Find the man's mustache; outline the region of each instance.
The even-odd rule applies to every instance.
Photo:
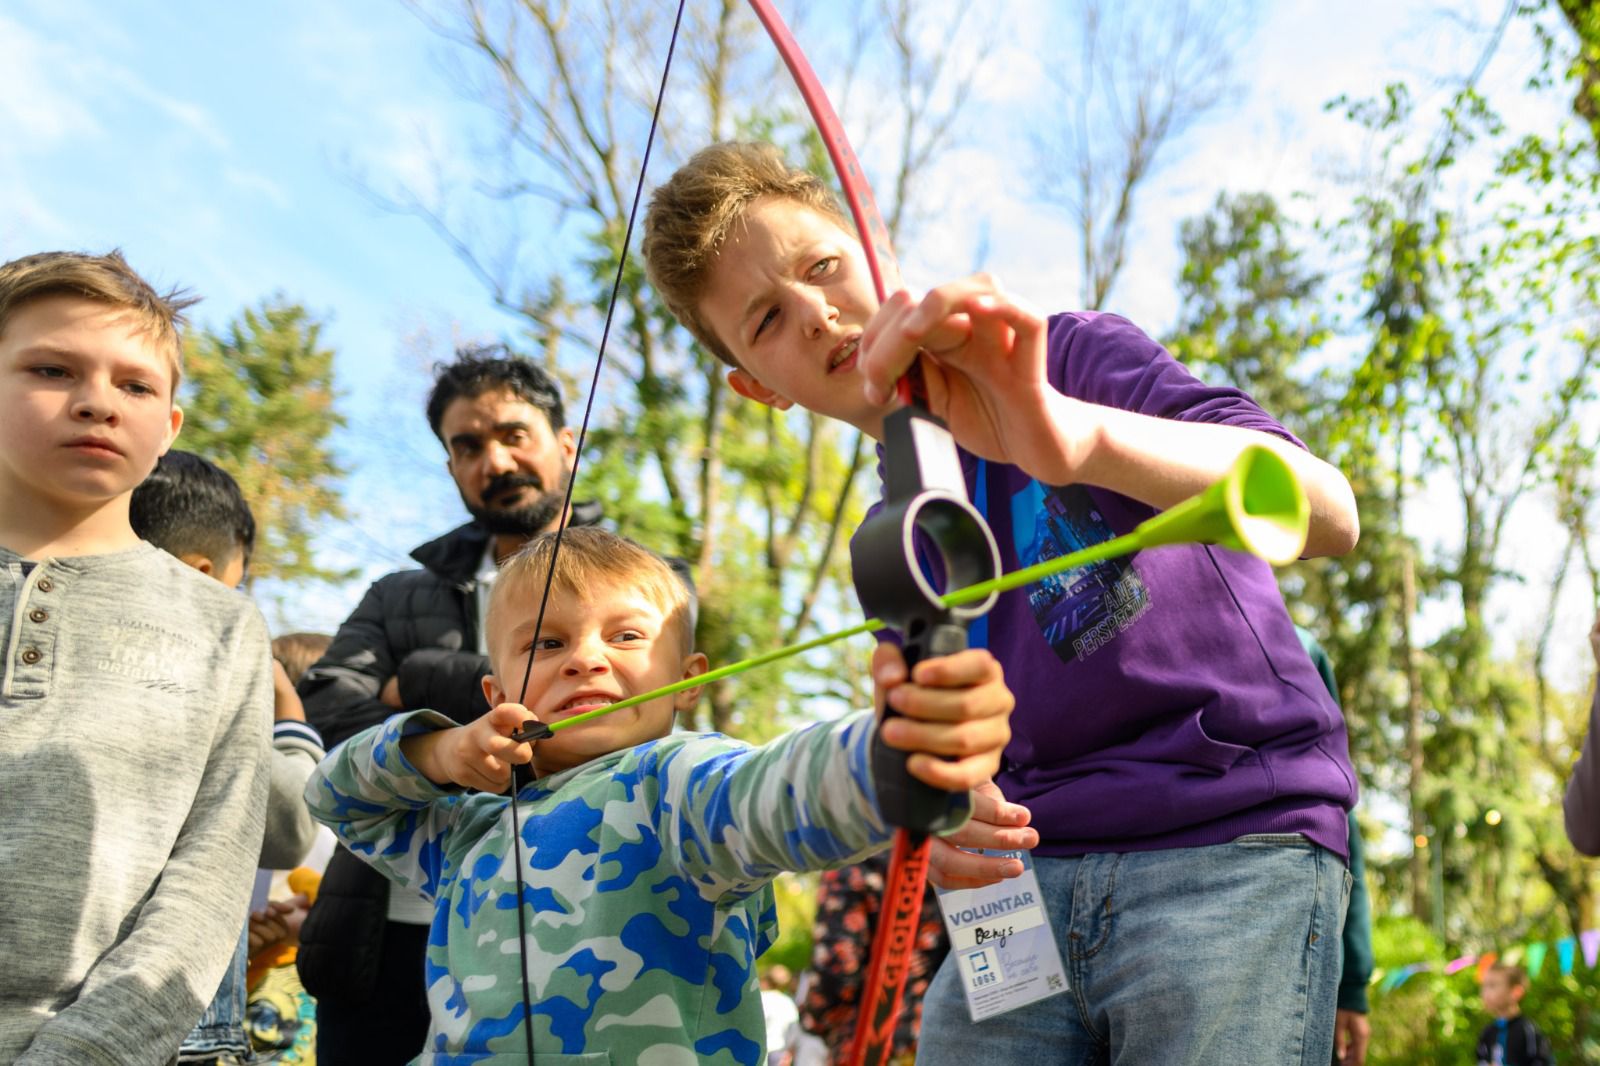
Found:
[[[523,473],[510,473],[492,478],[485,486],[482,498],[487,503],[513,490],[530,489],[543,492],[543,480],[535,474]]]

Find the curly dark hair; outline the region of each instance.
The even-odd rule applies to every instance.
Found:
[[[507,390],[544,412],[553,431],[564,427],[564,409],[560,389],[554,378],[538,364],[503,344],[466,346],[458,348],[453,362],[437,364],[435,368],[435,382],[428,399],[426,410],[431,429],[441,440],[440,427],[444,411],[458,398],[474,398],[490,391]]]

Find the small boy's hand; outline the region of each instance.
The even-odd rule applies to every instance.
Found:
[[[532,759],[532,743],[517,743],[511,738],[532,715],[522,705],[506,703],[497,706],[470,724],[407,738],[401,742],[402,752],[426,777],[438,784],[452,784],[488,792],[503,792],[510,786],[512,765],[529,763]]]
[[[998,769],[1001,752],[1010,739],[1009,716],[1015,700],[1006,686],[1000,664],[986,649],[973,649],[919,662],[908,679],[900,648],[881,643],[873,656],[873,675],[880,708],[884,701],[903,717],[884,719],[879,730],[884,744],[911,753],[906,766],[912,776],[936,788],[957,792],[972,789],[988,781]]]
[[[902,291],[891,295],[867,325],[858,350],[868,400],[886,403],[898,378],[920,357],[929,410],[946,421],[958,444],[983,458],[1014,464],[1048,484],[1065,484],[1088,456],[1097,432],[1086,405],[1068,400],[1051,386],[1046,375],[1047,318],[1004,291],[992,276],[980,274],[935,288],[919,301]]]

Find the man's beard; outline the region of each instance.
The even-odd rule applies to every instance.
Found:
[[[552,491],[540,492],[529,501],[514,507],[500,507],[463,501],[475,521],[493,535],[511,535],[531,538],[554,524],[561,514],[572,470],[564,469],[558,486]],[[533,474],[513,473],[495,477],[484,487],[483,500],[493,500],[512,489],[543,490],[543,480]]]

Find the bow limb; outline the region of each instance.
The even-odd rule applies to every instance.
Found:
[[[870,274],[880,303],[887,298],[886,269],[896,268],[896,261],[887,230],[868,182],[840,121],[808,60],[770,0],[750,0],[751,5],[795,81],[818,130],[840,181],[841,187],[857,228]]]

